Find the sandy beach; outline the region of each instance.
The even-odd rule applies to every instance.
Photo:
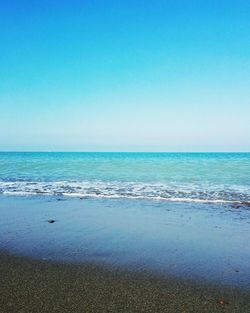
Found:
[[[221,312],[248,313],[250,309],[250,291],[226,287],[217,287],[211,284],[199,284],[184,280],[162,278],[145,273],[112,270],[112,268],[99,266],[92,264],[83,264],[75,265],[52,263],[45,261],[37,261],[27,258],[15,257],[0,253],[0,275],[1,279],[0,292],[0,313],[30,312],[34,313],[49,312],[91,312],[95,313],[102,312],[121,312],[125,313],[132,312],[184,312]]]
[[[248,249],[241,249],[249,233],[247,229],[249,220],[248,211],[224,207],[205,207],[176,203],[125,200],[73,199],[65,197],[14,197],[2,196],[0,203],[1,220],[0,225],[0,275],[1,279],[0,290],[0,313],[33,312],[122,312],[126,313],[131,312],[223,312],[246,313],[250,312],[250,299]],[[241,236],[239,236],[239,225],[241,225]]]

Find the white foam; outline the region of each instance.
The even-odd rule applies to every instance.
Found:
[[[55,182],[29,181],[0,181],[0,193],[8,195],[60,195],[74,197],[112,198],[145,199],[159,200],[181,202],[219,203],[250,202],[250,188],[247,186],[233,186],[201,184],[183,184],[173,183],[169,184],[165,183],[128,182],[82,181],[53,181]]]

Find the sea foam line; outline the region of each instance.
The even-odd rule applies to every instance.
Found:
[[[71,193],[63,193],[57,194],[50,192],[52,193],[44,193],[26,192],[18,191],[12,192],[8,191],[4,191],[2,194],[6,195],[17,196],[62,196],[76,198],[90,198],[123,199],[135,199],[150,200],[159,201],[174,202],[207,203],[216,203],[220,204],[224,203],[233,204],[239,204],[250,205],[250,201],[231,200],[217,199],[210,199],[188,198],[166,198],[158,196],[156,197],[152,196],[120,195],[101,195],[93,194]]]
[[[0,181],[0,193],[7,195],[46,195],[97,198],[117,198],[140,199],[162,200],[166,201],[185,202],[216,203],[250,203],[250,189],[246,186],[218,186],[206,184],[201,185],[189,184],[169,184],[157,182],[156,183],[134,182],[119,182],[89,181],[76,182],[66,181],[43,182],[21,181]]]

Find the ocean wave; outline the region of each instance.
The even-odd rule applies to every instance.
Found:
[[[239,202],[250,203],[250,188],[246,186],[234,186],[199,184],[182,184],[174,183],[170,184],[164,183],[126,182],[80,181],[82,182],[68,181],[56,181],[52,182],[30,181],[0,181],[0,193],[8,195],[43,195],[66,196],[87,198],[91,197],[96,198],[119,198],[146,199],[159,200],[176,201],[218,203],[237,203]]]

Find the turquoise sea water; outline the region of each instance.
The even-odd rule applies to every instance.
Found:
[[[0,249],[14,254],[55,261],[72,262],[92,261],[131,269],[148,270],[191,279],[205,280],[250,288],[250,247],[248,243],[250,238],[250,153],[244,153],[14,153],[0,153]],[[52,218],[56,223],[47,223]]]
[[[250,202],[250,153],[36,153],[28,152],[22,153],[0,152],[0,193],[15,195],[30,195],[34,194],[57,195],[88,197],[119,198],[132,198],[155,199],[173,201],[220,202]]]

